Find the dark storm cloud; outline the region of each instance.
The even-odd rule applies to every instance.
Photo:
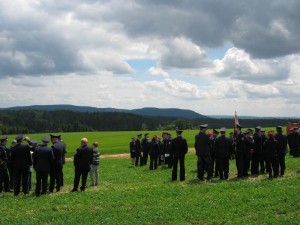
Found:
[[[129,4],[121,8],[116,8],[107,14],[103,14],[104,18],[116,20],[123,24],[126,31],[133,37],[140,36],[171,37],[184,36],[189,38],[195,43],[201,46],[214,47],[219,47],[227,41],[232,43],[237,47],[244,49],[254,57],[261,58],[270,58],[283,56],[299,52],[300,50],[300,31],[298,28],[300,21],[300,2],[295,0],[281,1],[283,0],[255,0],[251,1],[229,0],[226,1],[218,0],[164,1],[156,0],[144,0],[142,1],[136,1],[136,4]]]
[[[115,35],[128,35],[133,43],[137,40],[144,40],[146,45],[151,46],[152,38],[160,40],[164,43],[177,38],[182,38],[202,48],[211,47],[220,47],[226,43],[231,43],[235,46],[246,51],[254,58],[276,58],[300,52],[300,29],[298,29],[300,22],[300,2],[295,0],[255,0],[251,1],[239,0],[175,0],[171,1],[163,0],[129,0],[125,2],[117,0],[107,1],[62,1],[57,2],[53,1],[16,1],[16,3],[9,1],[0,3],[0,77],[19,75],[28,75],[80,73],[88,73],[105,70],[120,74],[134,71],[124,60],[134,56],[125,53],[118,50],[131,43],[109,43],[109,38],[114,41]],[[189,60],[193,54],[185,54],[180,58],[180,52],[172,51],[178,45],[166,44],[170,51],[162,53],[160,64],[166,67],[193,68],[207,64],[205,55],[199,54],[194,55],[198,57],[196,61]],[[102,40],[102,33],[92,33],[93,29],[101,29],[108,33],[108,38]],[[101,58],[101,54],[96,56],[90,51],[100,51],[105,49],[105,59]],[[114,57],[119,54],[126,57]],[[72,18],[70,25],[67,21]],[[108,63],[107,57],[111,59]]]

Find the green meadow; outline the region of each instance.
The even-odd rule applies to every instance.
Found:
[[[74,167],[72,161],[68,161],[64,167],[65,185],[60,192],[37,198],[34,196],[35,176],[33,172],[33,190],[30,195],[14,197],[12,193],[7,193],[0,195],[0,224],[122,224],[300,224],[300,158],[291,158],[288,154],[286,158],[287,166],[286,176],[270,180],[266,174],[258,176],[251,176],[247,179],[235,180],[236,172],[235,161],[230,162],[230,179],[226,181],[220,181],[216,177],[210,182],[198,182],[196,168],[196,156],[191,151],[186,157],[186,180],[182,182],[171,182],[171,170],[164,166],[159,166],[157,171],[149,171],[148,165],[144,167],[130,167],[130,159],[124,158],[102,158],[100,164],[100,186],[92,187],[88,186],[85,192],[71,193],[74,175]],[[136,132],[101,132],[79,133],[62,133],[62,139],[67,143],[68,157],[72,157],[82,137],[87,137],[91,143],[97,140],[100,144],[101,155],[129,153],[129,143],[131,136],[142,132]],[[184,131],[183,136],[187,138],[189,146],[193,147],[196,130]],[[50,134],[29,134],[29,138],[38,140]],[[160,136],[162,132],[150,131],[150,137],[155,134]],[[15,134],[8,138],[13,139]]]
[[[88,138],[90,146],[94,141],[99,142],[100,146],[99,148],[102,155],[110,154],[114,154],[129,153],[129,144],[132,136],[136,136],[141,133],[144,135],[145,133],[149,133],[149,139],[154,135],[161,137],[163,131],[131,131],[127,132],[121,131],[115,132],[81,132],[65,133],[61,133],[63,141],[67,144],[67,157],[72,157],[74,154],[76,149],[79,147],[81,138],[84,137]],[[195,135],[200,131],[197,130],[184,130],[183,135],[187,140],[189,147],[193,149],[194,143],[194,139]],[[44,134],[28,134],[32,141],[33,139],[40,141],[44,136],[49,137],[49,133]],[[9,135],[9,140],[8,145],[14,139],[16,135]],[[172,135],[172,137],[175,137],[175,131],[169,131]],[[232,131],[232,129],[228,129],[227,134]],[[275,128],[266,128],[267,131]]]
[[[287,172],[285,176],[275,179],[269,180],[265,174],[257,177],[252,177],[242,180],[235,180],[235,162],[231,160],[230,171],[230,180],[220,182],[216,177],[210,182],[199,182],[196,178],[196,158],[194,154],[188,154],[186,158],[186,182],[171,182],[171,171],[163,166],[159,167],[157,171],[150,171],[148,167],[130,167],[130,159],[102,159],[100,166],[100,185],[96,187],[88,187],[85,192],[71,193],[74,171],[72,162],[68,162],[64,167],[65,177],[65,185],[61,192],[36,198],[32,192],[29,196],[22,196],[15,197],[9,192],[0,197],[0,224],[31,224],[119,224],[300,224],[300,159],[287,157]]]

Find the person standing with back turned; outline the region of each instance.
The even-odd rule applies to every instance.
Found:
[[[177,172],[178,160],[180,163],[180,181],[184,181],[185,179],[185,155],[188,151],[188,147],[186,139],[182,137],[182,130],[176,130],[177,137],[172,141],[172,146],[173,162],[172,181],[178,180],[177,179]]]
[[[72,190],[72,192],[77,192],[80,180],[80,177],[82,177],[82,184],[80,188],[81,191],[84,191],[86,187],[86,183],[88,174],[90,170],[90,167],[92,163],[93,159],[93,151],[92,147],[87,146],[88,142],[87,138],[82,138],[81,141],[81,145],[78,149],[77,147],[76,153],[74,157],[75,175],[74,182],[74,186]]]

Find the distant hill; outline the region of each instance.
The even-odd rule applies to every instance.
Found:
[[[64,110],[68,110],[76,112],[123,112],[128,113],[145,116],[154,116],[173,117],[177,118],[196,119],[202,119],[209,118],[209,117],[202,115],[191,110],[180,109],[174,108],[164,108],[166,109],[148,107],[139,109],[128,110],[126,109],[104,108],[99,108],[87,106],[62,105],[34,105],[30,106],[20,106],[5,108],[1,108],[0,110],[40,110],[45,111]]]

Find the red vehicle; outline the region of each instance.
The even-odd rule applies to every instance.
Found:
[[[298,120],[290,120],[288,123],[287,127],[286,130],[287,128],[286,133],[289,134],[294,128],[298,128],[299,130],[300,126],[300,121]]]

